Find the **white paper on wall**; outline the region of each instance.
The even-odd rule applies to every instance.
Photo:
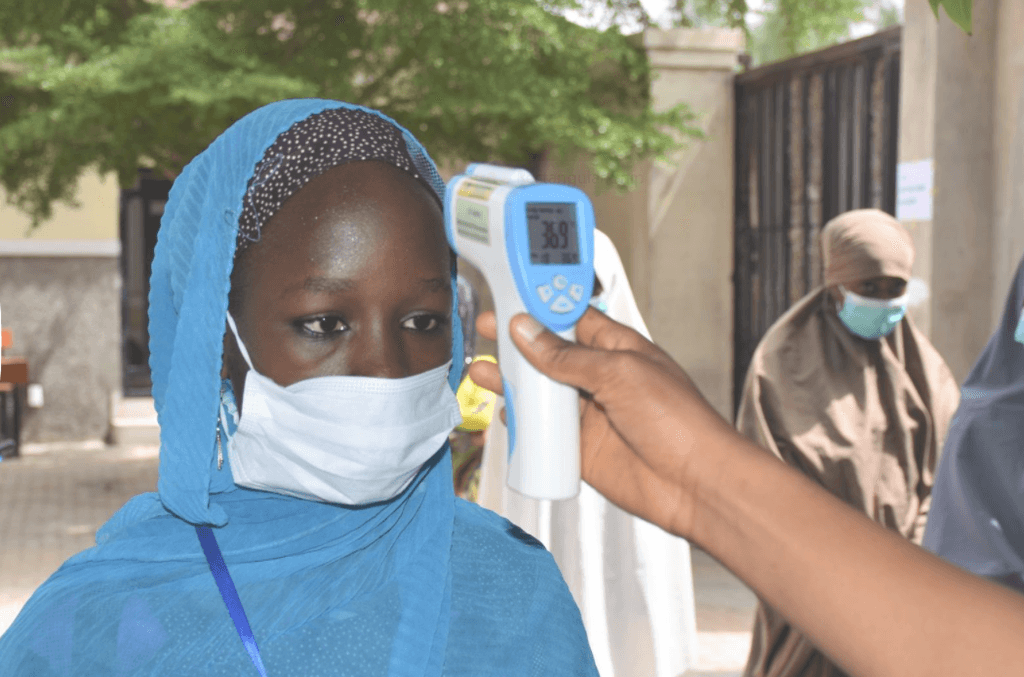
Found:
[[[901,221],[931,221],[933,217],[933,202],[934,182],[933,163],[932,159],[899,163],[897,167],[897,195],[896,218]]]

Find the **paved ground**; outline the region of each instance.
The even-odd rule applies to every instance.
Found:
[[[133,495],[155,490],[157,477],[156,449],[151,447],[115,447],[94,451],[61,451],[0,461],[0,635],[8,628],[31,593],[70,556],[93,545],[96,530]],[[693,556],[700,650],[699,670],[687,673],[687,677],[739,677],[749,645],[755,599],[750,591],[706,554],[695,550]]]

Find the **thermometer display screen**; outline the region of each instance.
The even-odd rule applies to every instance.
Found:
[[[526,211],[530,250],[530,264],[552,265],[579,264],[579,246],[577,234],[576,203],[540,203],[532,202],[526,204]]]

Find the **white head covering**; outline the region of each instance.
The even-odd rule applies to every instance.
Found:
[[[540,540],[551,551],[581,611],[596,663],[602,677],[676,677],[697,664],[697,632],[689,543],[615,507],[585,482],[577,498],[558,502],[528,499],[506,487],[507,429],[496,415],[483,452],[479,504],[500,514]],[[608,316],[650,338],[616,248],[606,234],[595,229],[595,271],[604,291],[597,299],[604,302]],[[500,397],[495,411],[504,404]]]

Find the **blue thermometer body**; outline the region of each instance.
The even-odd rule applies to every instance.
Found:
[[[494,299],[498,333],[498,358],[503,380],[509,440],[508,486],[531,498],[561,500],[578,495],[580,478],[579,417],[578,391],[540,374],[516,349],[509,334],[509,322],[516,313],[527,312],[563,338],[575,341],[575,325],[589,304],[593,286],[594,228],[593,208],[585,193],[574,187],[536,182],[527,171],[474,163],[448,183],[446,194],[446,228],[450,243],[458,255],[476,267],[487,280]]]

